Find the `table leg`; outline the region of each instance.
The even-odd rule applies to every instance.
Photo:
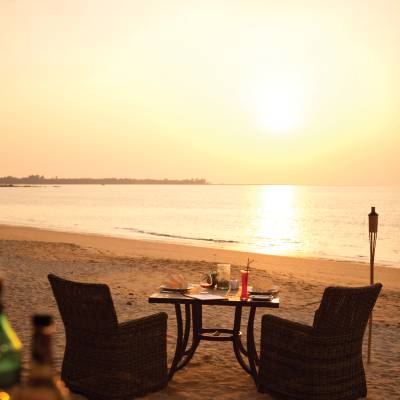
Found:
[[[176,372],[177,366],[183,355],[182,353],[183,335],[183,331],[182,316],[180,304],[175,304],[176,317],[177,325],[177,340],[175,353],[174,358],[172,362],[168,376],[168,379],[171,380],[175,372]]]
[[[250,309],[247,330],[247,343],[248,357],[250,372],[255,382],[257,383],[257,374],[258,376],[257,367],[259,364],[259,358],[255,347],[254,334],[254,322],[256,311],[256,307],[251,306]]]
[[[192,343],[189,349],[186,349],[190,332],[190,305],[185,305],[186,309],[186,322],[187,324],[185,328],[186,333],[185,334],[184,345],[182,348],[182,354],[179,362],[175,370],[179,370],[187,365],[193,356],[197,348],[199,343],[198,332],[198,327],[197,329],[198,324],[197,319],[198,321],[198,314],[196,309],[194,307],[192,314],[193,322]]]
[[[193,339],[194,343],[199,341],[199,337],[202,327],[202,307],[201,303],[193,303],[192,305],[193,319]]]
[[[183,349],[186,349],[187,346],[190,333],[191,321],[191,313],[190,306],[189,304],[185,304],[185,328],[182,346]]]
[[[233,346],[234,352],[238,362],[241,366],[247,373],[251,374],[251,370],[246,364],[241,354],[248,355],[247,351],[245,350],[241,341],[241,334],[240,330],[242,311],[242,306],[235,306],[235,312],[234,327],[232,337]]]
[[[194,355],[197,348],[201,340],[225,341],[230,340],[233,342],[233,347],[236,358],[242,368],[253,377],[257,383],[257,367],[259,364],[259,358],[256,351],[254,337],[254,322],[256,311],[256,307],[252,305],[250,307],[247,329],[247,350],[243,345],[241,338],[241,330],[240,332],[242,313],[242,305],[235,306],[234,329],[218,329],[225,334],[229,333],[232,335],[224,338],[206,336],[214,329],[202,329],[202,304],[195,302],[190,305],[185,303],[185,326],[183,330],[182,314],[180,304],[175,304],[177,327],[177,341],[175,353],[169,373],[168,380],[172,379],[174,373],[187,365]],[[192,319],[192,341],[191,346],[187,349],[190,333]],[[247,356],[248,362],[243,358]]]
[[[178,366],[178,370],[186,366],[194,355],[195,352],[199,344],[200,340],[199,336],[202,325],[202,308],[201,304],[193,304],[192,307],[193,329],[192,334],[192,343],[190,348],[186,350],[186,344],[185,349],[183,355],[185,358]],[[190,309],[189,311],[189,317],[190,315]]]

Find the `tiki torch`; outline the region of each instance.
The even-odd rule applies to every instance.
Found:
[[[369,218],[369,233],[370,255],[370,285],[374,284],[374,264],[376,243],[377,237],[378,219],[378,215],[375,210],[375,207],[371,207],[371,211],[368,216]],[[371,348],[372,328],[372,324],[373,316],[371,311],[369,322],[369,326],[368,349],[368,356],[367,360],[370,364],[371,356]]]

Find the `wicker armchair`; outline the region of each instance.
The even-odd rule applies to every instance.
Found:
[[[167,314],[161,313],[119,324],[117,318],[109,288],[106,284],[92,284],[72,282],[50,274],[48,277],[64,324],[66,336],[66,345],[61,376],[66,385],[73,391],[85,395],[91,400],[126,400],[167,386],[167,359],[166,346]]]
[[[357,288],[335,287],[329,287],[325,289],[319,309],[315,313],[313,326],[307,326],[270,315],[263,315],[262,320],[260,366],[258,378],[258,391],[267,392],[279,399],[295,400],[345,400],[356,399],[366,396],[367,390],[362,357],[362,345],[363,337],[368,320],[382,286],[381,283],[369,286]]]

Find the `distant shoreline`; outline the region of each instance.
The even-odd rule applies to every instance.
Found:
[[[74,182],[66,183],[62,183],[58,182],[57,184],[53,183],[28,184],[19,184],[21,183],[13,184],[0,184],[0,188],[15,188],[38,187],[45,187],[49,186],[54,187],[59,187],[69,185],[98,185],[102,186],[115,185],[113,186],[122,185],[126,185],[124,186],[133,185],[176,185],[189,186],[210,185],[207,183],[202,184],[198,183],[163,183],[159,182],[151,183],[98,183],[94,182],[88,183],[87,182],[81,183]]]
[[[0,187],[10,187],[32,185],[73,185],[80,184],[85,185],[89,184],[102,185],[118,185],[141,184],[149,184],[156,185],[154,184],[177,185],[207,185],[208,183],[205,179],[201,178],[181,179],[152,179],[114,178],[46,178],[40,175],[29,175],[31,176],[19,178],[11,176],[0,177]]]

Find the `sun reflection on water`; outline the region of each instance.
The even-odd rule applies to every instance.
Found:
[[[259,245],[264,253],[282,255],[289,255],[299,251],[298,247],[299,241],[299,230],[296,205],[298,187],[292,186],[272,185],[270,186],[265,186],[260,195],[260,200],[255,223],[255,231]]]

